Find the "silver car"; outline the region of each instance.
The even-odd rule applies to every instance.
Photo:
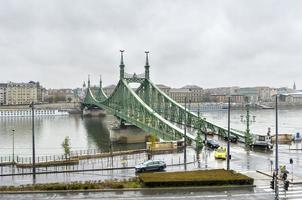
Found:
[[[166,167],[166,163],[164,161],[158,160],[147,160],[149,161],[145,161],[145,162],[135,166],[135,171],[137,172],[154,171],[160,171],[165,169]]]

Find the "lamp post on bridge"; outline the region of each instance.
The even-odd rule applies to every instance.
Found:
[[[249,97],[247,96],[245,96],[246,104],[246,126],[245,141],[246,146],[250,147],[248,146],[250,146],[252,142],[251,140],[252,138],[251,139],[250,126],[250,110]]]

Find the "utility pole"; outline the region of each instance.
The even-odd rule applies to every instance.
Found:
[[[187,143],[186,129],[187,123],[187,119],[186,114],[187,116],[187,110],[186,105],[187,107],[186,103],[187,105],[187,97],[185,97],[185,111],[184,115],[185,113],[184,118],[184,168],[186,172],[187,168],[187,161],[186,163],[187,159],[186,151]]]
[[[34,185],[35,183],[36,177],[36,173],[35,158],[35,132],[34,128],[35,130],[34,125],[35,125],[34,122],[34,102],[32,102],[30,106],[32,110],[32,164],[33,180]]]
[[[274,181],[275,187],[275,200],[278,200],[279,198],[278,181],[278,96],[276,93],[275,105],[276,109],[275,107],[276,113],[275,112],[276,116],[276,122],[275,126],[276,131],[275,144],[275,177],[274,175],[275,179]]]
[[[230,95],[228,98],[228,133],[227,148],[227,170],[230,170],[230,109],[231,103],[230,105],[231,99]]]

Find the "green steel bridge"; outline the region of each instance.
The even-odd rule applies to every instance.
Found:
[[[150,69],[148,57],[149,52],[145,52],[146,54],[145,72],[141,74],[131,74],[125,73],[125,67],[123,57],[123,51],[121,51],[120,72],[120,79],[113,93],[109,97],[105,94],[102,88],[102,82],[100,79],[100,86],[95,94],[93,94],[90,85],[90,78],[88,78],[88,85],[85,98],[82,103],[82,107],[98,107],[114,115],[122,121],[125,121],[138,127],[149,133],[155,134],[163,140],[176,140],[183,139],[185,134],[189,142],[201,142],[201,134],[203,134],[210,131],[221,136],[226,136],[228,132],[227,129],[210,122],[197,114],[187,109],[175,101],[157,87],[150,79]],[[240,141],[250,144],[252,139],[252,136],[243,132],[232,130],[229,133],[238,137]],[[141,85],[135,90],[130,87],[129,83],[138,83]],[[195,132],[185,133],[184,126],[190,127],[191,129],[196,130]]]

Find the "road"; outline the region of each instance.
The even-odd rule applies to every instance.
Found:
[[[265,152],[261,151],[245,151],[242,144],[231,144],[231,151],[232,158],[231,163],[231,169],[242,172],[261,170],[270,173],[271,171],[271,161],[274,161],[274,151]],[[125,170],[105,171],[95,171],[59,174],[37,175],[36,183],[55,182],[62,182],[81,181],[92,180],[121,179],[129,178],[135,176],[134,169],[123,169]],[[295,181],[302,181],[302,167],[300,159],[301,150],[290,150],[288,145],[280,145],[279,158],[279,165],[286,164],[288,169],[291,173],[293,166]],[[200,165],[196,162],[187,166],[189,170],[209,168],[226,168],[226,160],[214,160],[213,150],[208,149],[205,154],[204,150],[200,155]],[[0,177],[0,185],[9,185],[32,184],[32,176],[28,175],[26,176]],[[127,166],[132,166],[145,160],[147,156],[143,154],[141,155],[131,155],[115,157],[114,162],[115,166],[121,167],[121,159],[127,159]],[[159,159],[163,160],[168,164],[177,164],[183,162],[183,152],[168,154],[154,155],[154,159]],[[107,162],[111,162],[111,160],[106,158],[101,163],[98,159],[92,160],[83,160],[78,167],[80,169],[84,168],[93,169],[108,167]],[[194,156],[196,156],[196,152],[192,149],[188,149],[187,153],[189,162],[194,161]],[[178,166],[168,166],[166,171],[176,171],[183,170],[183,165]],[[290,148],[300,148],[301,144],[293,144]],[[289,158],[293,158],[294,163],[292,167],[289,163]],[[225,145],[224,141],[220,141],[220,145]],[[39,171],[45,170],[44,168],[40,168]],[[291,174],[287,177],[291,179]]]
[[[19,199],[24,200],[53,199],[63,200],[80,199],[90,200],[99,199],[123,199],[150,200],[159,200],[190,199],[214,199],[234,199],[243,200],[241,199],[250,200],[257,199],[259,200],[264,199],[262,200],[274,199],[274,194],[272,190],[266,185],[260,185],[255,188],[243,189],[217,189],[213,190],[203,191],[197,188],[193,189],[185,189],[156,191],[152,190],[143,191],[111,192],[97,192],[55,193],[29,194],[10,194],[0,195],[0,199],[11,200]],[[302,199],[302,186],[298,185],[290,186],[290,187],[285,197],[285,194],[281,188],[280,195],[280,199]]]
[[[247,200],[252,199],[274,199],[274,193],[269,187],[271,178],[266,176],[261,176],[254,171],[259,170],[270,172],[271,166],[271,160],[274,161],[274,151],[267,152],[259,151],[245,151],[242,145],[232,144],[231,152],[232,156],[231,164],[231,168],[244,173],[253,173],[251,177],[256,177],[256,188],[246,189],[220,189],[205,191],[199,189],[163,191],[140,191],[124,192],[120,191],[114,192],[98,192],[64,193],[28,194],[16,194],[12,195],[4,194],[0,195],[0,199],[22,199],[26,200],[33,199],[84,199],[139,199],[143,200],[178,199],[243,199]],[[63,174],[59,174],[37,175],[37,183],[50,182],[65,182],[89,180],[103,180],[115,178],[126,178],[136,176],[132,168],[127,170],[90,172]],[[302,181],[302,167],[300,161],[301,150],[291,150],[288,148],[301,148],[301,143],[290,146],[286,145],[280,145],[280,158],[279,163],[287,165],[288,170],[291,172],[291,166],[289,163],[289,158],[293,158],[294,162],[293,166],[295,181]],[[205,154],[203,151],[200,155],[201,161],[199,166],[197,163],[188,165],[188,169],[209,168],[226,168],[226,160],[214,160],[213,151],[208,149]],[[286,197],[281,184],[280,199],[302,199],[302,185],[290,185],[289,191],[287,192]],[[0,184],[6,184],[8,183],[17,185],[22,184],[30,184],[32,180],[32,176],[18,176],[14,177],[0,177]],[[167,163],[179,161],[182,157],[182,152],[169,155],[155,155],[154,159],[164,159]],[[183,170],[183,166],[176,166],[172,167],[168,167],[166,171],[174,171]],[[188,150],[189,161],[192,161],[194,153],[193,149]],[[86,165],[90,165],[95,161],[89,161],[89,163],[81,163]],[[221,145],[225,145],[224,141],[220,141]],[[171,157],[175,158],[172,161]],[[94,166],[97,167],[97,162]]]

